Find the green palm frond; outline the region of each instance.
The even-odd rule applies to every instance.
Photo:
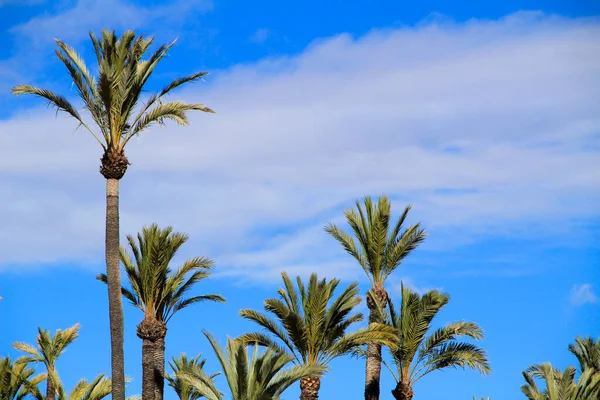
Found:
[[[122,287],[122,295],[147,315],[155,316],[159,321],[168,322],[174,314],[192,304],[205,301],[224,302],[224,297],[214,294],[185,297],[189,290],[198,282],[210,276],[213,265],[212,261],[204,257],[197,257],[184,262],[182,266],[175,271],[171,271],[170,264],[180,248],[188,239],[187,235],[175,232],[169,227],[162,229],[155,224],[144,228],[137,238],[128,235],[127,239],[131,253],[131,256],[125,248],[121,248],[120,257],[130,284],[130,288]],[[103,273],[96,278],[106,284],[106,277]]]
[[[24,352],[28,355],[23,357],[24,362],[44,363],[48,369],[53,369],[57,359],[63,354],[66,349],[78,336],[80,325],[77,324],[63,331],[58,329],[52,337],[49,331],[38,328],[37,344],[37,348],[25,343],[17,342],[12,345],[16,349]]]
[[[132,31],[125,31],[121,37],[117,37],[114,31],[103,30],[99,39],[90,31],[90,37],[96,56],[98,74],[94,77],[82,57],[71,47],[60,40],[56,40],[56,55],[64,65],[83,103],[84,107],[98,128],[98,132],[94,132],[84,121],[77,109],[65,98],[51,91],[27,85],[17,85],[12,90],[15,95],[30,94],[43,98],[60,111],[64,111],[86,128],[100,144],[105,151],[122,152],[128,141],[154,123],[162,123],[168,118],[183,125],[187,124],[187,112],[192,111],[214,112],[204,105],[178,102],[162,104],[162,98],[177,88],[187,83],[202,79],[208,73],[200,72],[173,80],[159,92],[150,95],[145,104],[139,107],[140,100],[145,92],[144,87],[160,61],[165,57],[175,42],[160,47],[144,59],[153,41],[152,37],[138,36]]]
[[[587,337],[579,337],[575,339],[575,344],[569,344],[568,350],[575,355],[579,362],[581,372],[591,369],[594,371],[600,372],[600,337],[596,341],[590,336]]]
[[[439,312],[449,301],[449,296],[434,290],[421,295],[402,285],[402,297],[399,315],[390,301],[388,324],[396,329],[396,338],[393,346],[388,346],[398,372],[397,380],[411,386],[424,376],[434,371],[450,368],[467,368],[476,370],[483,374],[487,374],[491,372],[485,351],[473,344],[458,341],[460,337],[468,337],[475,340],[483,339],[483,332],[480,327],[471,322],[458,322],[450,323],[436,330],[428,336],[432,321]]]
[[[250,357],[248,345],[241,341],[229,339],[225,349],[221,348],[213,337],[205,331],[205,334],[217,357],[228,385],[231,400],[277,400],[284,390],[304,377],[319,375],[323,372],[324,367],[314,365],[308,366],[298,366],[286,368],[293,359],[290,355],[268,348],[260,353],[256,345]],[[207,379],[206,375],[202,377],[195,377],[191,374],[181,374],[181,379],[185,381],[199,393],[209,400],[222,400],[223,396],[214,386],[212,380]]]
[[[219,374],[208,375],[204,370],[205,361],[200,354],[195,358],[188,358],[185,354],[181,354],[178,358],[174,358],[169,364],[173,371],[173,375],[166,375],[167,382],[176,392],[180,400],[195,400],[204,397],[201,393],[195,390],[188,382],[191,380],[202,382],[205,391],[210,391],[209,388],[214,388],[215,393],[219,392],[214,387],[213,379]],[[187,379],[182,379],[183,375],[187,376]]]
[[[380,196],[376,205],[370,197],[365,197],[362,204],[357,201],[355,209],[346,210],[344,214],[354,236],[352,236],[333,224],[326,225],[325,230],[336,239],[351,256],[356,259],[365,272],[372,285],[382,287],[386,279],[400,264],[425,238],[426,234],[418,223],[403,230],[403,225],[411,207],[407,206],[402,214],[393,227],[390,227],[391,215],[391,204],[386,196]]]
[[[28,362],[23,358],[18,359],[13,363],[9,357],[0,358],[0,399],[7,400],[20,400],[29,396],[39,400],[44,399],[38,388],[39,384],[46,379],[46,374],[39,374],[34,376],[34,370],[28,367]]]
[[[597,400],[600,396],[600,373],[588,368],[580,375],[578,381],[575,380],[576,370],[574,367],[568,367],[562,372],[548,363],[533,365],[523,371],[523,376],[526,382],[520,389],[529,400]],[[536,383],[535,379],[541,379],[544,383],[545,388],[540,388]]]
[[[279,299],[266,299],[264,309],[272,316],[253,310],[241,310],[241,316],[260,325],[270,336],[260,333],[249,333],[237,338],[246,343],[256,343],[261,346],[266,346],[280,352],[285,350],[298,365],[326,365],[333,359],[342,355],[351,353],[359,346],[369,343],[391,344],[395,337],[393,328],[379,324],[351,333],[347,332],[350,327],[363,319],[362,314],[352,312],[361,301],[356,283],[351,284],[336,295],[339,280],[318,279],[316,274],[311,275],[306,286],[298,276],[296,289],[286,273],[282,273],[283,287],[278,290]]]

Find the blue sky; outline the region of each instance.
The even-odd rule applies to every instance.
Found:
[[[59,373],[69,388],[80,378],[110,372],[106,288],[93,277],[103,270],[104,182],[97,169],[101,150],[65,116],[56,114],[34,99],[13,98],[8,91],[16,82],[46,86],[72,97],[74,92],[53,54],[52,37],[63,39],[90,59],[87,31],[110,27],[121,31],[128,28],[155,35],[160,43],[180,37],[177,45],[155,75],[153,88],[177,76],[199,70],[211,71],[208,81],[180,91],[175,97],[209,105],[218,114],[192,116],[190,127],[169,126],[152,130],[132,143],[128,153],[132,166],[123,180],[121,196],[122,235],[132,234],[153,221],[191,236],[177,261],[203,254],[216,262],[215,277],[198,285],[198,293],[217,292],[227,297],[227,305],[202,305],[183,311],[170,321],[166,356],[204,353],[210,373],[219,368],[200,330],[206,328],[222,341],[254,328],[236,315],[240,308],[257,308],[278,289],[280,270],[305,276],[312,271],[368,286],[361,270],[321,228],[329,221],[343,224],[342,211],[365,195],[389,194],[396,216],[408,202],[413,205],[412,221],[422,221],[430,237],[392,276],[387,289],[398,302],[400,280],[420,291],[438,287],[453,297],[437,323],[461,319],[477,321],[487,333],[482,345],[488,351],[494,374],[483,378],[472,372],[454,371],[433,374],[417,385],[415,399],[438,398],[456,400],[487,396],[493,399],[520,399],[521,371],[533,363],[549,361],[562,368],[575,362],[566,347],[577,334],[599,336],[600,185],[600,44],[600,5],[595,1],[447,2],[346,1],[248,2],[190,0],[172,2],[0,0],[0,194],[4,200],[0,213],[0,319],[0,353],[19,356],[10,346],[15,341],[34,342],[37,325],[53,330],[81,322],[81,335],[59,362]],[[336,359],[322,386],[322,398],[362,398],[364,366],[359,360]],[[132,379],[128,393],[140,393],[141,344],[134,331],[141,312],[126,304],[126,372]],[[383,370],[382,392],[387,396],[394,385],[391,376]],[[293,386],[283,398],[297,398],[298,388]]]

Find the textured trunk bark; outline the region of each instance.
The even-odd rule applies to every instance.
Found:
[[[124,321],[122,303],[120,272],[119,241],[119,180],[110,178],[112,179],[107,179],[106,192],[106,234],[105,238],[106,262],[106,269],[109,304],[110,335],[111,343],[111,358],[112,400],[125,400],[124,349],[123,351],[124,335]]]
[[[155,385],[154,390],[154,400],[163,400],[164,390],[164,380],[165,358],[165,341],[164,337],[159,339],[155,342],[154,371],[154,381]]]
[[[146,316],[144,320],[137,326],[137,336],[143,340],[142,349],[142,400],[162,400],[164,391],[165,338],[167,329],[164,323],[151,316]]]
[[[45,400],[54,400],[55,398],[55,389],[52,381],[49,376],[50,376],[50,373],[48,373],[48,377],[46,381],[46,395]]]
[[[301,379],[300,384],[301,391],[300,400],[318,400],[318,393],[320,389],[320,379],[317,375],[312,377],[309,377]]]
[[[398,400],[412,400],[414,393],[410,384],[407,384],[401,381],[397,383],[396,388],[391,392],[395,399]]]
[[[364,391],[365,400],[379,400],[380,394],[381,357],[381,352],[382,346],[377,344],[369,343],[367,349],[366,372],[365,393]],[[388,294],[382,286],[373,286],[370,292],[373,297],[367,295],[367,305],[370,310],[369,319],[369,325],[375,322],[379,322],[377,317],[378,313],[378,307],[384,307],[387,303]],[[374,302],[375,299],[379,304],[379,305]]]
[[[154,390],[154,376],[155,342],[144,338],[142,346],[142,400],[154,400],[155,393]]]

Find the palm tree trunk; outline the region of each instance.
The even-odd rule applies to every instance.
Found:
[[[367,349],[366,374],[365,400],[379,400],[380,392],[381,359],[381,345],[369,343]]]
[[[54,384],[51,378],[50,377],[50,370],[48,370],[48,376],[46,380],[46,395],[45,400],[54,400],[55,398],[55,391]]]
[[[154,362],[154,400],[163,400],[164,392],[164,381],[165,359],[165,341],[164,337],[160,337],[155,343]]]
[[[112,400],[125,400],[124,349],[123,351],[124,335],[124,322],[121,293],[119,242],[119,180],[111,178],[107,179],[106,190],[106,234],[105,238],[106,262],[106,270],[108,290],[109,308],[111,350]]]
[[[392,394],[396,400],[410,400],[414,397],[414,393],[410,384],[407,384],[401,381],[397,383],[396,387],[393,391],[392,389]]]
[[[312,377],[308,377],[301,379],[300,384],[301,391],[300,400],[317,400],[319,396],[318,395],[320,388],[320,379],[317,375]]]
[[[162,400],[164,391],[164,361],[166,327],[164,323],[151,316],[146,316],[144,320],[137,326],[137,336],[143,340],[142,347],[142,400]]]

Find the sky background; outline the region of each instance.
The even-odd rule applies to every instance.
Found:
[[[521,371],[531,364],[548,361],[561,368],[577,363],[566,347],[578,335],[600,336],[600,26],[600,3],[593,0],[474,2],[320,1],[286,2],[78,0],[0,0],[0,229],[0,355],[19,356],[10,345],[16,341],[34,342],[38,326],[53,330],[81,323],[80,337],[58,362],[58,371],[68,389],[79,379],[110,372],[106,287],[93,278],[104,269],[104,180],[98,171],[101,148],[62,113],[57,115],[36,98],[14,98],[8,91],[18,82],[51,88],[75,100],[75,92],[54,54],[53,37],[67,41],[91,62],[93,56],[87,33],[107,27],[156,35],[157,43],[180,39],[152,78],[149,89],[157,89],[175,77],[201,70],[211,71],[206,81],[179,91],[172,98],[204,103],[217,111],[217,115],[192,115],[190,127],[170,126],[151,129],[130,144],[127,154],[132,164],[121,184],[121,230],[123,238],[154,222],[191,235],[174,264],[196,255],[208,256],[216,262],[214,277],[197,285],[196,293],[221,293],[227,304],[202,304],[183,311],[171,319],[167,339],[167,360],[181,352],[206,355],[209,373],[220,368],[200,330],[206,328],[221,341],[255,328],[236,315],[241,308],[261,308],[263,299],[276,295],[280,271],[306,276],[312,271],[369,287],[361,269],[322,228],[329,221],[345,226],[342,212],[365,195],[389,194],[395,216],[408,204],[414,205],[409,221],[422,223],[430,235],[389,280],[387,289],[398,303],[401,281],[419,291],[439,288],[453,297],[435,324],[463,319],[478,322],[487,334],[481,345],[488,351],[493,373],[485,377],[459,370],[434,373],[415,385],[416,399],[441,398],[459,400],[488,396],[495,400],[520,399]],[[334,362],[322,382],[321,398],[363,398],[364,362],[344,357]],[[142,313],[126,303],[126,374],[132,378],[127,393],[141,393],[141,342],[134,333]],[[391,398],[392,376],[382,370],[382,398]],[[281,399],[296,399],[300,391],[296,384]],[[165,399],[176,399],[168,387]]]

